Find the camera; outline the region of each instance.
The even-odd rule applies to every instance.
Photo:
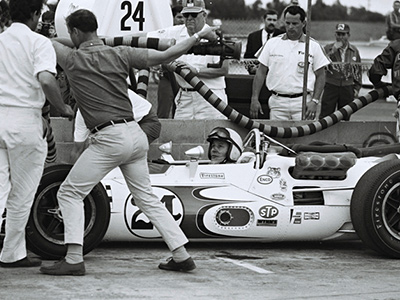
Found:
[[[188,54],[203,55],[211,55],[220,56],[221,60],[219,66],[221,65],[224,59],[235,59],[239,60],[241,56],[241,52],[242,44],[240,41],[233,41],[224,39],[221,31],[216,31],[218,37],[216,41],[210,42],[202,42],[194,46],[187,52]],[[209,64],[209,67],[217,67],[210,64]]]

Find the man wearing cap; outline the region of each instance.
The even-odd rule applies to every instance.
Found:
[[[387,16],[386,21],[387,29],[386,34],[388,39],[391,41],[398,39],[400,39],[400,1],[398,0],[397,0],[393,2],[393,11]]]
[[[353,45],[349,43],[350,31],[349,25],[341,23],[336,25],[335,32],[336,42],[328,44],[323,48],[333,63],[326,68],[326,81],[322,98],[320,118],[322,118],[331,114],[337,109],[341,108],[348,104],[356,98],[361,88],[362,80],[361,59],[358,49]],[[344,120],[349,120],[351,116],[345,116]]]
[[[190,69],[209,89],[227,104],[227,96],[225,90],[225,75],[227,75],[229,70],[229,63],[226,59],[221,65],[217,66],[220,60],[220,56],[200,55],[189,54],[180,56],[177,60],[179,67]],[[209,103],[198,93],[181,77],[177,75],[176,78],[180,88],[175,98],[176,109],[174,119],[225,119],[227,118]],[[207,28],[206,19],[207,15],[204,0],[183,0],[182,4],[183,8],[182,13],[185,19],[185,24],[171,27],[148,33],[147,37],[170,38],[176,39],[177,43],[191,36],[196,36],[203,28]],[[210,64],[214,64],[211,68]]]
[[[305,25],[306,13],[300,6],[289,6],[285,12],[286,33],[277,37],[270,39],[262,50],[258,59],[260,63],[253,81],[250,109],[250,118],[257,118],[259,113],[263,114],[262,108],[258,99],[263,84],[265,84],[272,94],[269,99],[270,117],[271,120],[301,120],[303,108],[303,85],[305,69],[304,66],[305,57],[306,39],[303,30]],[[307,100],[305,110],[305,119],[315,119],[318,105],[323,89],[325,82],[325,68],[330,62],[319,43],[311,39],[309,45],[308,61]]]

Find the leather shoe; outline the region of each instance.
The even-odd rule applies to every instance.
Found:
[[[190,257],[184,261],[178,263],[174,261],[172,257],[171,257],[164,263],[160,263],[158,267],[161,269],[165,270],[174,271],[188,272],[193,270],[197,267],[196,266],[192,258]]]
[[[0,262],[0,267],[7,268],[22,268],[33,267],[37,267],[41,265],[42,261],[38,258],[36,258],[26,257],[22,259],[11,263]]]
[[[51,266],[45,267],[41,267],[40,270],[41,273],[49,275],[64,275],[81,276],[85,275],[85,267],[84,262],[83,262],[76,264],[71,264],[67,262],[66,262],[65,258],[55,263]]]

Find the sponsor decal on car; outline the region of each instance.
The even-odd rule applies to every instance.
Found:
[[[318,212],[304,212],[304,220],[319,220],[320,218],[320,213]]]
[[[201,179],[225,179],[225,174],[223,173],[200,173],[200,175],[199,175]]]
[[[277,226],[277,222],[279,221],[275,220],[268,220],[260,219],[258,220],[257,221],[256,227],[257,226],[264,226],[275,227]]]
[[[259,210],[259,215],[264,218],[269,219],[277,217],[279,213],[279,211],[276,207],[269,205],[264,205],[266,206],[262,206]]]
[[[294,214],[292,209],[291,219],[290,222],[294,224],[301,224],[302,222],[302,212],[294,212]]]
[[[268,184],[272,183],[273,179],[271,176],[267,175],[261,175],[257,178],[257,182],[264,185],[268,185]]]
[[[281,191],[286,192],[287,190],[287,181],[284,179],[280,179],[279,183],[280,185]]]
[[[280,193],[275,193],[271,195],[271,199],[276,200],[283,200],[285,199],[285,195]]]
[[[129,195],[126,200],[125,204],[124,215],[125,219],[125,223],[128,229],[133,235],[144,238],[157,238],[162,237],[158,231],[149,220],[145,214],[137,207],[133,198],[132,195]],[[179,226],[183,219],[184,210],[182,202],[176,194],[166,188],[158,187],[153,187],[153,192],[164,205],[171,214]]]
[[[268,175],[272,177],[273,178],[279,178],[281,175],[281,168],[277,167],[268,167],[267,174]]]

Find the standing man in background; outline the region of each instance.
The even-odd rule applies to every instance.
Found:
[[[229,70],[229,60],[224,60],[221,66],[210,67],[209,64],[215,64],[220,62],[220,56],[186,54],[181,56],[177,61],[179,66],[190,70],[202,81],[223,101],[227,104],[228,100],[225,90],[225,75],[227,75]],[[174,119],[225,119],[227,118],[209,103],[189,84],[180,76],[176,75],[177,82],[180,88],[175,98],[176,109]],[[175,39],[178,45],[183,40],[188,38],[209,27],[206,23],[207,14],[205,6],[204,0],[184,0],[182,13],[185,19],[185,25],[180,25],[171,27],[148,33],[148,37],[153,37]]]
[[[397,107],[394,113],[397,123],[396,129],[396,133],[397,141],[400,142],[400,39],[392,42],[375,58],[373,64],[369,70],[368,75],[369,79],[375,88],[381,88],[389,84],[382,81],[382,77],[387,75],[388,70],[391,70],[392,88],[393,95],[397,101]]]
[[[353,45],[349,43],[350,31],[349,24],[336,24],[335,33],[336,41],[325,46],[325,51],[332,62],[326,69],[326,81],[322,98],[320,118],[327,116],[348,104],[357,98],[362,84],[361,58],[358,49]],[[350,117],[349,116],[344,119],[349,121]]]
[[[263,17],[264,24],[264,28],[253,32],[248,35],[247,39],[246,50],[243,58],[256,58],[256,54],[265,43],[271,38],[279,35],[285,32],[275,27],[278,19],[278,15],[277,11],[272,9],[268,9]],[[248,67],[249,74],[256,74],[257,65],[253,64]]]
[[[387,29],[386,34],[388,39],[391,41],[395,40],[400,38],[400,1],[398,0],[397,0],[393,2],[393,11],[387,16],[386,21]]]
[[[158,118],[168,118],[173,117],[175,109],[174,102],[175,97],[178,89],[175,77],[173,72],[168,71],[163,65],[160,70],[159,76],[157,98],[158,99],[157,114]],[[181,12],[183,8],[182,6],[176,6],[172,8],[173,20],[173,26],[182,25],[186,22]]]
[[[6,31],[0,34],[0,182],[0,226],[2,222],[2,213],[5,206],[7,210],[7,220],[5,228],[5,238],[0,258],[0,267],[8,268],[40,266],[41,261],[27,256],[25,240],[25,230],[36,191],[42,174],[47,153],[47,143],[43,136],[42,109],[46,98],[64,115],[72,118],[74,114],[72,109],[63,102],[56,78],[56,55],[49,39],[35,32],[41,13],[43,4],[43,0],[10,0],[10,15],[13,23]]]
[[[289,6],[285,11],[286,34],[273,38],[266,43],[258,59],[260,63],[253,81],[253,84],[250,109],[250,115],[253,119],[257,118],[259,113],[263,114],[262,108],[258,98],[263,84],[265,84],[272,94],[269,99],[270,115],[270,120],[301,120],[303,103],[302,99],[303,93],[305,45],[306,38],[303,31],[305,25],[306,15],[305,11],[299,6]],[[330,63],[319,43],[311,38],[309,46],[309,57],[308,80],[306,88],[308,94],[307,98],[305,119],[315,119],[317,108],[325,83],[325,67]]]

